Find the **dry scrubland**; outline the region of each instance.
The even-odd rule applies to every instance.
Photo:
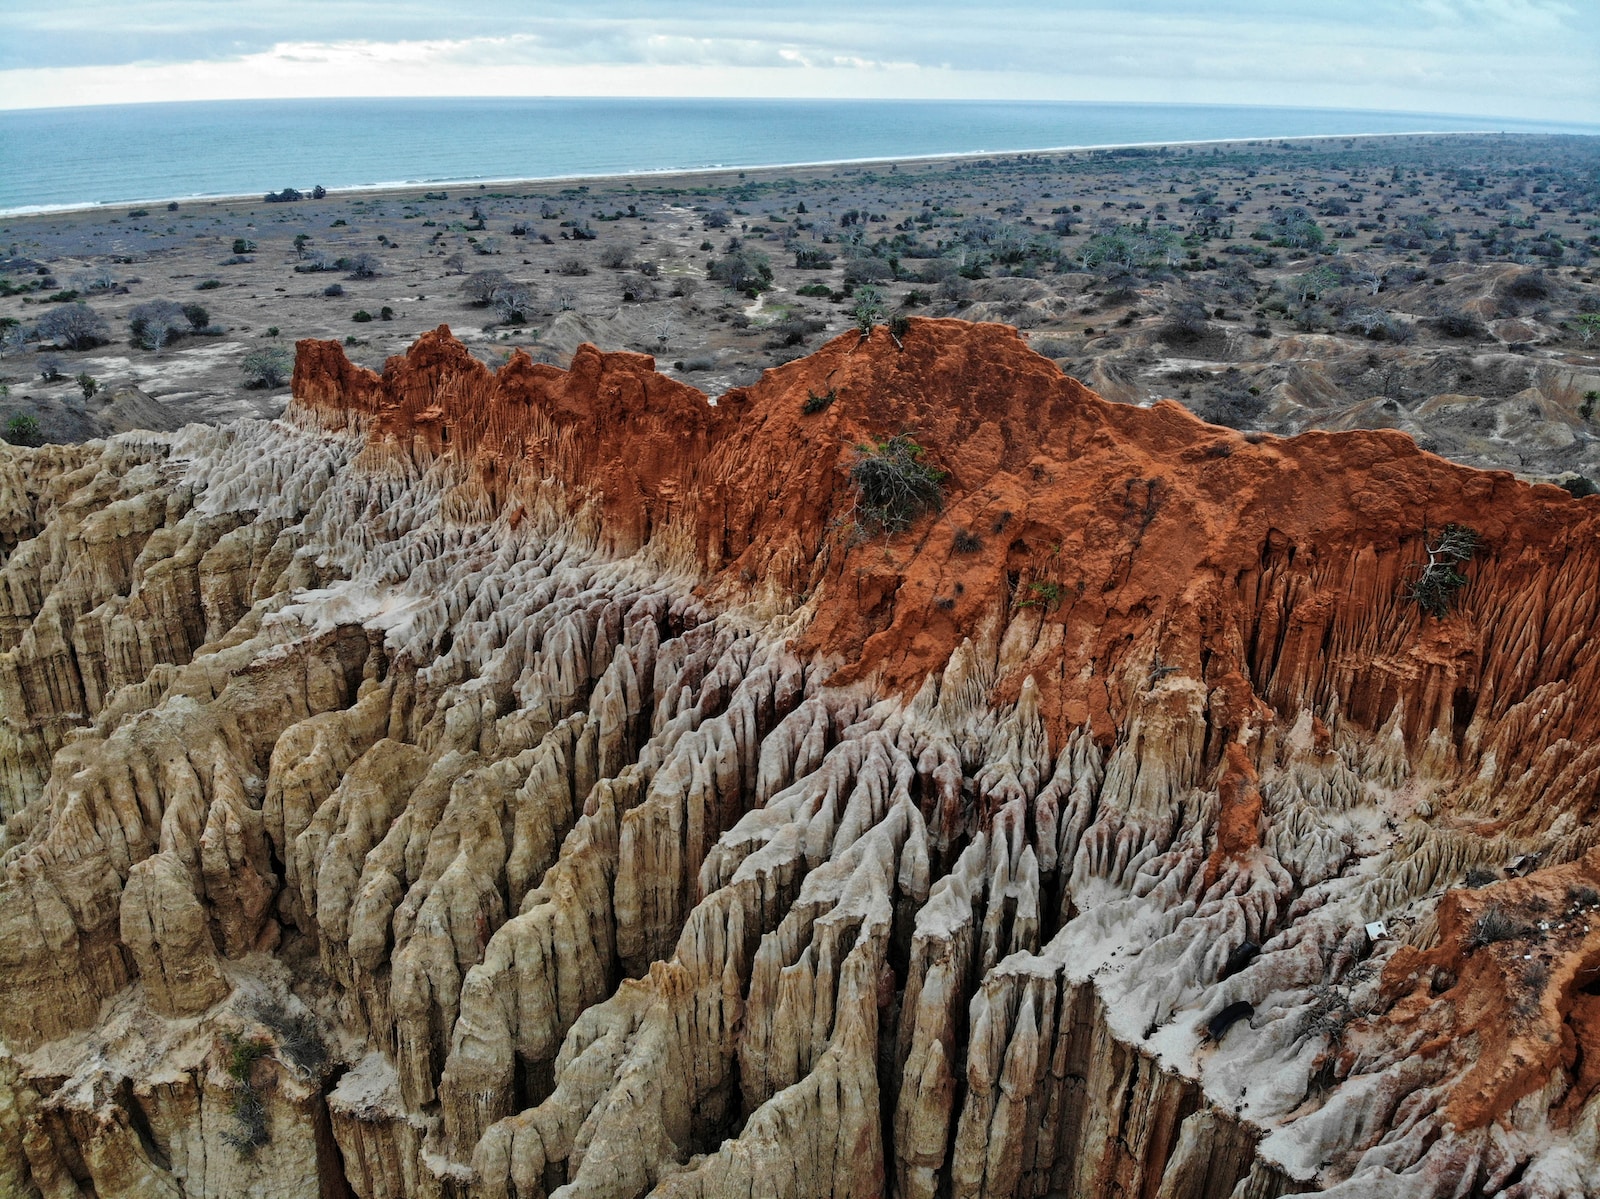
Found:
[[[1392,426],[1456,460],[1584,486],[1600,476],[1595,397],[1600,378],[1600,143],[1588,138],[1455,135],[1231,144],[841,167],[333,195],[293,202],[221,201],[9,219],[0,225],[2,419],[33,416],[41,438],[69,442],[132,426],[162,428],[282,410],[286,385],[246,387],[247,371],[287,360],[298,337],[341,338],[355,361],[374,367],[441,322],[492,364],[522,346],[538,360],[565,363],[579,343],[652,352],[663,369],[714,395],[813,349],[857,319],[864,287],[881,296],[882,320],[903,312],[1013,323],[1069,374],[1118,402],[1178,398],[1208,420],[1250,431]]]

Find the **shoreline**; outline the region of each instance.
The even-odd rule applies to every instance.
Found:
[[[1113,150],[1244,146],[1262,143],[1340,142],[1427,137],[1512,137],[1585,136],[1580,134],[1537,134],[1487,129],[1362,133],[1339,133],[1087,144],[1032,148],[994,149],[933,154],[773,163],[653,168],[616,172],[597,172],[549,176],[437,179],[346,185],[328,189],[326,199],[355,195],[399,197],[436,188],[583,184],[591,181],[614,184],[621,180],[699,178],[735,173],[817,170],[880,165],[958,163],[1005,155],[1065,156]],[[101,214],[131,205],[264,203],[265,193],[210,193],[50,205],[28,205],[0,210],[0,220]]]

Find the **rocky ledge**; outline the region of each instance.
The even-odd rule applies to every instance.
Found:
[[[1273,1199],[1278,1195],[1572,1197],[1600,1190],[1600,500],[1449,464],[1392,431],[1241,437],[1163,401],[1148,410],[1103,402],[1000,326],[916,320],[843,338],[712,403],[635,355],[580,349],[567,372],[517,356],[492,373],[440,328],[374,376],[330,343],[302,342],[287,417],[0,455],[0,1194],[39,1196],[673,1197],[871,1195]],[[873,445],[906,448],[939,498],[902,528],[866,507],[854,478]],[[1431,557],[1446,586],[1417,603]],[[1440,554],[1447,529],[1474,552]]]

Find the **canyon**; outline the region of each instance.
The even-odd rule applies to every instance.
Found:
[[[1002,325],[915,318],[844,335],[713,400],[636,354],[579,346],[566,370],[517,353],[493,371],[441,326],[375,372],[351,364],[338,341],[300,341],[285,415],[0,454],[0,1195],[413,1197],[1034,1196],[1247,1199],[1300,1195],[1577,1199],[1600,1190],[1600,502],[1444,460],[1395,430],[1253,434],[1206,424],[1177,403],[1110,404]],[[895,438],[911,439],[941,499],[891,533],[861,504],[857,467]],[[1450,528],[1476,540],[1446,604],[1430,612],[1414,591]]]

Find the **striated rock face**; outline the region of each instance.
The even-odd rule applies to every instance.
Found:
[[[1248,440],[1164,403],[1145,410],[1104,403],[1000,327],[914,320],[902,338],[850,335],[713,403],[634,356],[580,349],[569,372],[516,358],[493,373],[440,329],[372,376],[330,343],[302,342],[288,418],[0,455],[0,1194],[542,1197],[1138,1195],[1142,1199],[1274,1199],[1277,1195],[1570,1197],[1600,1190],[1600,617],[1600,502],[1452,465],[1384,431]],[[945,473],[943,509],[889,538],[861,526],[849,477],[859,444],[907,432]],[[1454,611],[1432,618],[1404,596],[1445,524],[1470,525],[1482,539]]]

